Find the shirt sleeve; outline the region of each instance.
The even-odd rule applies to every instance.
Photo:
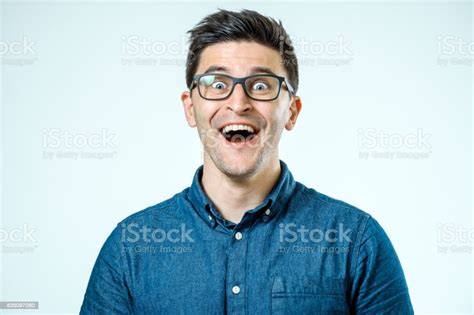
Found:
[[[369,217],[362,235],[356,260],[355,271],[351,289],[351,304],[352,313],[357,314],[414,314],[413,309],[410,299],[407,285],[401,265],[394,248],[387,235],[377,221],[373,218]]]
[[[90,314],[131,314],[131,301],[130,294],[125,277],[123,265],[124,260],[122,250],[122,245],[120,239],[120,230],[117,226],[107,239],[99,253],[91,274],[80,312],[81,315]]]

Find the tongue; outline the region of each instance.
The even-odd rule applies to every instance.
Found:
[[[247,140],[249,140],[249,136],[253,135],[247,131],[243,130],[241,131],[231,131],[227,133],[226,138],[229,141],[238,143]]]

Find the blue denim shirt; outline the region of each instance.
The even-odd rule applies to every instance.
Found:
[[[103,245],[93,269],[81,309],[81,314],[343,314],[412,314],[413,312],[403,271],[392,244],[380,225],[368,214],[348,204],[322,194],[295,181],[286,164],[280,160],[281,173],[278,181],[268,196],[259,206],[246,212],[241,222],[235,224],[224,219],[204,192],[201,184],[202,166],[197,170],[191,186],[165,201],[136,213],[119,223]]]

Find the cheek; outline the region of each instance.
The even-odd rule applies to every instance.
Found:
[[[201,106],[204,104],[200,104],[194,107],[194,114],[196,122],[199,126],[205,126],[209,118],[209,114],[204,106]]]
[[[200,103],[196,103],[194,108],[195,112],[196,121],[202,126],[206,126],[209,127],[210,125],[210,121],[219,110],[220,106],[217,102],[208,103],[202,102],[198,102]]]
[[[276,131],[283,128],[287,122],[289,118],[289,110],[284,107],[283,104],[272,104],[275,106],[274,110],[264,113],[266,119],[271,126],[271,130],[272,128],[275,132]]]

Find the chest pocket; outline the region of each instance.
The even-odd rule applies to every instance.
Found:
[[[272,283],[271,300],[271,314],[349,314],[349,310],[345,296],[344,284],[343,279],[323,276],[309,276],[293,277],[275,276]]]

